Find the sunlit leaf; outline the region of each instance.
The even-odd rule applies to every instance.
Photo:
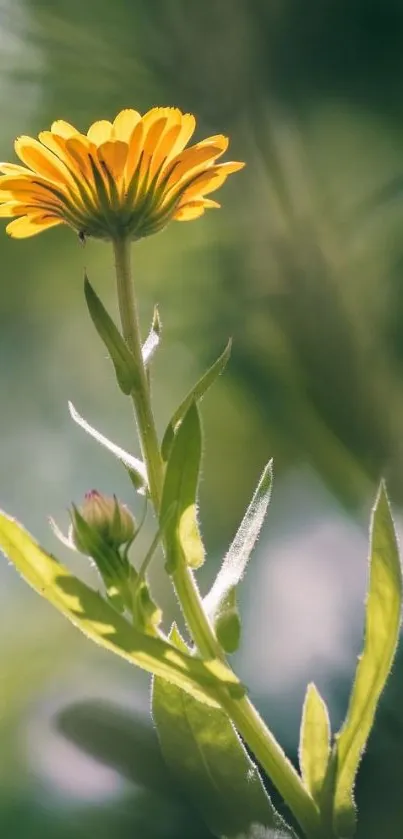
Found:
[[[241,623],[236,600],[236,588],[232,586],[221,603],[219,609],[214,618],[214,626],[217,638],[224,651],[231,654],[235,652],[239,646],[241,630]]]
[[[236,696],[242,695],[243,689],[233,673],[221,662],[212,660],[204,662],[175,649],[165,641],[141,633],[130,624],[109,605],[99,594],[69,572],[67,568],[42,549],[19,523],[4,513],[0,513],[0,548],[29,584],[44,597],[88,637],[98,644],[141,668],[175,683],[196,696],[203,702],[215,706],[214,687],[218,682]]]
[[[299,759],[302,778],[307,789],[320,807],[322,789],[326,774],[330,752],[330,724],[328,711],[325,703],[315,686],[312,682],[308,686],[304,702],[300,734]]]
[[[153,682],[152,710],[164,757],[174,777],[183,791],[202,817],[214,836],[229,839],[270,839],[295,839],[295,834],[285,823],[274,808],[265,790],[257,769],[244,748],[227,715],[220,709],[209,709],[208,714],[201,703],[161,678],[155,678]],[[186,648],[176,630],[173,639],[177,647]]]
[[[92,321],[100,337],[104,343],[107,349],[115,369],[116,378],[120,388],[125,395],[129,395],[132,391],[136,389],[138,381],[138,372],[132,355],[127,345],[106,309],[90,283],[87,276],[85,276],[84,290],[87,304]]]
[[[204,562],[204,550],[197,523],[196,502],[202,447],[201,426],[197,406],[192,402],[175,437],[166,470],[160,513],[161,522],[165,519],[170,508],[175,505],[174,511],[165,528],[165,536],[167,552],[167,569],[171,572],[179,562],[184,562],[192,568],[197,568]]]
[[[146,469],[142,461],[130,454],[103,435],[93,427],[78,413],[73,404],[69,400],[68,404],[71,417],[79,426],[121,461],[126,468],[133,483],[138,491],[144,494],[147,487],[147,476]]]
[[[146,340],[143,345],[142,350],[143,364],[148,367],[160,342],[161,332],[161,323],[158,308],[156,305],[154,308],[153,318],[150,330]]]
[[[200,401],[219,375],[223,372],[230,357],[232,342],[230,338],[224,351],[216,361],[200,379],[187,395],[175,412],[168,425],[164,435],[161,447],[162,456],[165,461],[168,460],[173,441],[178,428],[192,403],[196,403]]]
[[[230,645],[232,649],[225,648],[229,652],[234,652],[235,646],[237,629],[235,620],[236,608],[235,596],[236,588],[243,576],[249,559],[260,533],[265,517],[270,499],[273,476],[272,461],[269,461],[262,474],[255,492],[248,508],[211,589],[204,599],[204,607],[214,625],[228,628],[230,625]]]
[[[373,512],[371,531],[369,590],[366,607],[364,651],[358,663],[346,719],[337,737],[333,759],[336,766],[336,775],[334,797],[334,825],[337,836],[350,837],[354,834],[356,818],[353,796],[354,783],[360,759],[372,727],[378,702],[393,663],[400,629],[402,593],[402,575],[397,542],[393,521],[385,488],[382,483]]]

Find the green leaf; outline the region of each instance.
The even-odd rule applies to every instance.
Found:
[[[204,599],[204,607],[210,619],[217,628],[230,625],[229,640],[232,650],[223,645],[228,652],[232,652],[237,648],[233,645],[238,642],[235,616],[236,610],[235,596],[236,588],[243,576],[249,559],[260,533],[265,517],[270,499],[273,476],[272,461],[270,460],[262,474],[255,492],[241,524],[231,545],[213,585],[210,591]]]
[[[326,775],[330,752],[330,724],[328,711],[325,703],[315,686],[312,682],[307,689],[303,709],[300,736],[299,759],[302,778],[307,789],[320,808],[322,790]]]
[[[238,648],[240,643],[241,623],[236,601],[236,587],[231,587],[226,596],[220,604],[220,607],[215,616],[214,625],[217,638],[224,651],[230,654],[235,652]]]
[[[154,308],[153,318],[149,334],[142,348],[142,352],[143,362],[146,367],[148,367],[160,342],[161,330],[161,322],[157,305]]]
[[[92,321],[99,335],[106,347],[113,363],[118,384],[124,394],[129,396],[132,391],[137,389],[138,383],[138,373],[134,359],[127,345],[113,321],[85,275],[84,289],[87,304]]]
[[[130,454],[103,435],[93,427],[78,413],[73,404],[69,400],[68,404],[71,417],[81,428],[114,455],[115,457],[121,461],[127,470],[132,481],[135,487],[140,494],[144,494],[147,490],[147,476],[146,469],[142,461]]]
[[[163,755],[170,770],[185,794],[202,817],[214,836],[229,839],[249,839],[256,838],[296,839],[294,832],[284,822],[273,806],[263,786],[258,770],[248,755],[226,714],[220,709],[209,709],[208,714],[200,702],[187,695],[180,689],[157,677],[153,681],[152,712],[155,721]],[[187,649],[176,630],[172,640],[183,650]]]
[[[197,491],[202,449],[202,441],[200,421],[197,406],[192,402],[175,437],[166,471],[163,489],[160,514],[161,527],[169,511],[175,504],[174,511],[165,527],[165,535],[167,555],[167,570],[171,573],[179,562],[184,562],[192,568],[199,568],[204,560],[204,550],[197,523],[196,506]]]
[[[356,818],[353,796],[354,783],[360,759],[372,727],[379,699],[391,669],[396,649],[400,629],[402,590],[402,575],[396,536],[385,486],[381,484],[372,517],[371,532],[369,589],[366,606],[364,651],[358,663],[346,719],[336,739],[334,750],[334,761],[336,765],[336,774],[334,796],[334,825],[337,836],[350,837],[354,834]]]
[[[213,707],[217,706],[215,695],[217,683],[236,697],[243,695],[244,690],[234,674],[222,662],[213,660],[204,662],[175,649],[165,641],[141,633],[120,615],[96,592],[70,573],[67,568],[43,550],[20,524],[0,511],[0,548],[28,583],[54,606],[90,639],[104,648],[151,673],[172,681]]]
[[[179,406],[172,417],[168,425],[164,435],[161,447],[162,458],[167,461],[169,457],[175,435],[183,419],[192,403],[196,403],[200,401],[217,378],[225,369],[231,353],[232,340],[230,338],[224,351],[216,361],[200,379],[188,394]]]

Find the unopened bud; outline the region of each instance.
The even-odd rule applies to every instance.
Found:
[[[94,489],[85,495],[84,504],[78,509],[73,506],[71,513],[71,519],[72,523],[70,535],[74,544],[79,551],[88,555],[92,555],[94,550],[94,543],[102,543],[116,550],[132,541],[136,533],[136,526],[135,521],[128,508],[114,497],[106,497]]]

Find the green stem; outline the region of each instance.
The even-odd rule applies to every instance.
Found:
[[[254,706],[247,696],[240,699],[234,699],[223,693],[220,697],[221,704],[228,714],[236,728],[278,791],[297,820],[308,839],[321,839],[319,816],[318,808],[304,787],[299,775],[270,731]]]
[[[113,240],[117,284],[118,302],[123,335],[134,357],[138,373],[138,385],[132,396],[143,458],[146,465],[151,499],[157,514],[160,507],[163,479],[163,465],[151,405],[148,380],[142,356],[141,334],[133,283],[131,275],[130,241],[125,238]]]
[[[130,242],[122,237],[113,242],[114,248],[119,308],[123,335],[134,357],[138,371],[138,386],[132,394],[143,458],[146,466],[151,499],[157,516],[160,508],[164,475],[164,471],[151,404],[147,373],[143,362],[139,322],[130,264]],[[317,808],[298,774],[248,698],[232,699],[224,689],[218,689],[217,698],[269,777],[273,782],[309,839],[319,839],[319,818]],[[200,655],[205,658],[225,658],[203,607],[202,600],[193,573],[183,562],[173,572],[172,579],[186,622]]]

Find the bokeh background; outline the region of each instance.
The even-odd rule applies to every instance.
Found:
[[[269,518],[242,591],[243,643],[235,665],[250,687],[251,695],[293,759],[297,759],[298,726],[306,684],[313,679],[329,703],[334,731],[343,717],[362,635],[369,515],[381,474],[387,478],[399,532],[403,522],[403,8],[399,0],[202,0],[0,0],[0,158],[14,161],[13,140],[19,134],[35,134],[60,117],[85,130],[93,120],[112,117],[122,108],[173,104],[198,115],[198,138],[219,132],[231,135],[231,158],[247,160],[247,169],[230,180],[221,193],[223,209],[189,225],[172,223],[165,232],[136,246],[134,258],[144,331],[158,301],[164,326],[163,345],[154,366],[154,395],[161,431],[180,398],[233,335],[234,348],[230,367],[203,402],[205,452],[200,514],[209,555],[200,583],[206,589],[234,532],[267,457],[275,458],[276,482]],[[208,833],[169,785],[148,720],[149,680],[142,674],[96,649],[30,591],[4,561],[0,565],[0,833],[10,839],[86,839],[90,836],[153,839],[208,839]],[[87,419],[126,448],[137,451],[130,409],[114,384],[111,369],[84,308],[82,284],[84,268],[111,311],[115,309],[111,253],[106,245],[89,242],[84,249],[67,228],[20,243],[0,235],[0,450],[1,504],[86,579],[96,580],[84,561],[59,549],[46,520],[50,514],[66,529],[68,504],[92,487],[118,494],[140,517],[142,510],[118,464],[71,422],[67,409],[68,398]],[[358,779],[359,837],[401,837],[403,826],[403,653],[399,654]],[[179,614],[157,566],[153,581],[168,622]]]

